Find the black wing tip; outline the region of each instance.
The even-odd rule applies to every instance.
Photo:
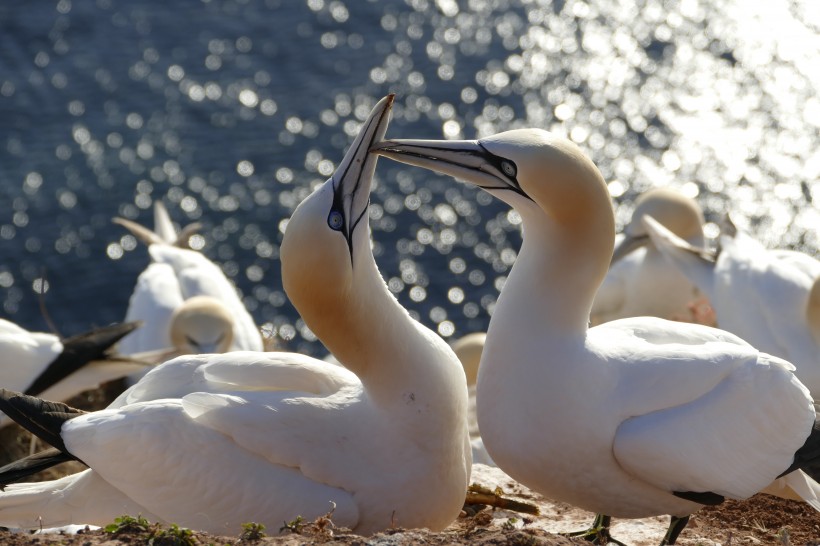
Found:
[[[37,395],[64,379],[90,362],[111,359],[114,355],[113,346],[124,337],[142,325],[140,321],[114,324],[91,330],[62,340],[63,347],[62,351],[39,376],[35,378],[26,390],[26,394]]]
[[[80,460],[71,455],[53,447],[48,449],[12,462],[0,468],[0,491],[4,490],[5,486],[18,482],[30,476],[59,464],[73,460]]]
[[[777,477],[777,479],[798,469],[803,471],[816,481],[820,479],[820,414],[816,418],[811,430],[803,445],[795,452],[794,459],[791,465]]]
[[[90,345],[108,348],[133,331],[142,325],[142,321],[133,321],[131,322],[117,323],[105,326],[94,328],[90,330],[67,338],[62,341],[64,346],[77,344],[86,346]]]
[[[725,501],[725,497],[713,492],[673,491],[673,495],[683,499],[707,506],[713,506],[721,504]]]
[[[69,454],[60,435],[62,426],[66,421],[88,413],[62,403],[49,401],[21,393],[0,388],[0,410],[21,426],[39,438],[63,452]]]

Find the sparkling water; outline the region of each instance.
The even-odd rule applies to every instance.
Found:
[[[122,319],[137,276],[149,261],[144,246],[110,220],[117,215],[151,225],[153,200],[163,199],[176,223],[203,222],[204,230],[190,242],[218,263],[236,283],[257,322],[286,348],[322,356],[325,351],[291,306],[282,288],[278,252],[286,220],[303,197],[329,176],[376,100],[391,91],[398,94],[389,136],[400,138],[474,138],[517,127],[541,127],[570,137],[593,158],[608,181],[620,227],[629,217],[634,196],[653,186],[672,186],[701,201],[712,237],[724,212],[770,247],[797,248],[816,255],[820,240],[820,132],[820,5],[810,0],[769,2],[473,0],[352,1],[348,0],[60,1],[0,2],[0,315],[32,330],[49,330],[44,309],[64,336]],[[446,177],[380,160],[370,213],[376,259],[392,292],[417,318],[447,338],[485,329],[520,243],[520,218],[499,201]]]

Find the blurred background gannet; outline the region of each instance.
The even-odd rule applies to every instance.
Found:
[[[237,350],[263,351],[261,334],[239,297],[235,288],[218,266],[202,254],[186,247],[189,235],[199,228],[198,224],[188,225],[178,235],[163,204],[155,201],[155,232],[129,220],[115,217],[114,222],[126,227],[133,235],[147,244],[152,261],[139,276],[126,313],[126,321],[140,320],[146,326],[123,339],[119,349],[125,354],[129,354],[172,347],[178,353],[213,353]]]
[[[513,206],[523,220],[523,245],[500,295],[489,326],[477,382],[478,419],[485,445],[498,466],[517,480],[547,496],[600,514],[589,534],[608,538],[609,516],[632,518],[671,513],[673,519],[661,544],[673,544],[693,513],[706,504],[718,504],[726,498],[744,499],[765,488],[782,495],[798,495],[820,510],[820,486],[802,470],[815,466],[820,435],[814,432],[816,414],[807,388],[799,382],[790,363],[761,352],[731,333],[708,327],[648,317],[622,319],[588,329],[592,301],[608,269],[614,241],[614,218],[606,184],[594,164],[570,141],[536,128],[505,132],[475,141],[392,140],[373,148],[378,154],[468,181]]]
[[[390,292],[378,270],[371,250],[368,218],[369,196],[377,157],[367,151],[385,132],[393,99],[390,95],[376,105],[336,172],[300,204],[289,221],[280,252],[285,289],[304,320],[345,367],[293,353],[236,352],[214,355],[182,356],[155,369],[103,411],[86,413],[6,392],[0,405],[34,428],[56,448],[49,453],[9,465],[0,472],[2,482],[20,478],[30,466],[40,468],[50,459],[79,458],[91,469],[53,482],[8,485],[0,495],[0,524],[17,527],[55,526],[73,522],[104,524],[121,513],[142,514],[149,519],[215,532],[234,531],[249,520],[275,528],[299,515],[309,520],[333,510],[333,522],[364,534],[395,526],[442,529],[459,516],[472,467],[466,421],[467,393],[464,370],[445,340],[413,319]]]
[[[737,335],[761,350],[788,360],[796,367],[796,374],[812,393],[815,399],[820,398],[820,318],[817,311],[820,300],[820,261],[804,253],[785,250],[769,250],[747,234],[735,229],[728,221],[719,238],[720,245],[717,252],[710,252],[681,239],[650,217],[644,219],[646,227],[656,246],[673,265],[678,268],[710,298],[720,327]]]
[[[480,360],[486,337],[486,333],[480,332],[474,332],[460,338],[451,343],[452,348],[464,368],[468,390],[468,421],[473,463],[478,463],[495,466],[481,439],[476,413],[476,383]]]
[[[696,201],[674,190],[665,188],[655,188],[645,192],[637,198],[631,219],[621,236],[617,237],[609,270],[593,301],[590,319],[593,325],[621,318],[640,316],[654,316],[662,318],[680,320],[689,318],[691,314],[690,305],[700,297],[697,287],[683,274],[667,261],[650,240],[641,220],[646,215],[650,215],[686,241],[700,247],[704,246],[703,213]]]

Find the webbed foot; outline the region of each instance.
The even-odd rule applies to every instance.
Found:
[[[619,546],[628,546],[623,543],[611,537],[609,528],[611,523],[611,517],[601,514],[597,514],[590,528],[582,531],[562,533],[566,537],[579,537],[587,541],[600,545],[615,544]]]

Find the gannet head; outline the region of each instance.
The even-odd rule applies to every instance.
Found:
[[[704,243],[703,225],[704,217],[702,210],[696,201],[673,190],[666,188],[653,188],[641,194],[635,202],[635,207],[630,222],[624,230],[624,238],[616,245],[611,262],[614,264],[632,251],[652,243],[643,221],[644,216],[650,216],[680,238],[695,246],[703,247]]]
[[[233,318],[229,311],[218,299],[208,296],[196,296],[186,300],[172,314],[170,322],[170,335],[173,346],[182,352],[200,354],[228,352],[233,341]]]
[[[603,245],[609,254],[614,240],[614,217],[605,182],[597,168],[573,142],[540,129],[517,129],[473,141],[393,140],[380,143],[372,150],[378,154],[405,163],[422,167],[455,177],[474,184],[506,202],[518,210],[524,219],[525,229],[529,218],[546,217],[553,222],[578,234],[597,234],[584,238],[586,244]]]
[[[320,186],[297,207],[287,225],[280,251],[283,285],[288,296],[303,318],[321,338],[320,327],[330,308],[343,309],[355,285],[357,271],[367,262],[375,264],[370,246],[368,210],[371,185],[378,157],[369,153],[369,148],[383,136],[387,128],[394,95],[389,95],[377,103],[345,156],[329,180]]]

